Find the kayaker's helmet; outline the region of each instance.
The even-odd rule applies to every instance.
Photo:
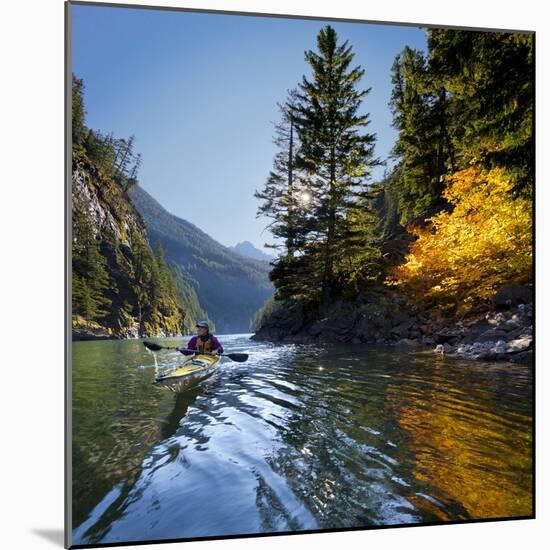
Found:
[[[207,322],[203,321],[198,321],[196,325],[197,328],[204,328],[208,330],[209,330],[209,325]]]

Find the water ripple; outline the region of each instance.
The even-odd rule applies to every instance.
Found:
[[[324,528],[352,527],[477,518],[531,515],[531,371],[526,367],[467,362],[382,348],[293,345],[278,346],[252,342],[244,334],[222,337],[229,351],[245,351],[251,355],[247,363],[224,362],[218,374],[178,397],[152,387],[152,360],[137,343],[76,343],[75,348],[74,462],[75,482],[75,543],[117,542]],[[174,368],[182,358],[176,352],[161,356],[164,364]]]

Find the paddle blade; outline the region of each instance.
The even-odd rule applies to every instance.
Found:
[[[149,342],[143,342],[144,346],[151,351],[159,351],[163,349],[163,346],[161,346],[155,343]]]
[[[243,362],[247,361],[249,356],[248,354],[240,353],[229,353],[231,354],[226,354],[230,359],[236,362]]]

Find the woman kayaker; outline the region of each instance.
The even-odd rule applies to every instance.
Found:
[[[212,334],[210,334],[208,322],[201,321],[196,324],[197,331],[197,335],[192,337],[187,346],[187,349],[197,350],[199,352],[206,352],[222,354],[224,350],[217,338]]]

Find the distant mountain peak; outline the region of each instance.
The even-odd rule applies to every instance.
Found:
[[[236,252],[244,257],[251,258],[262,261],[270,261],[274,259],[274,257],[262,251],[257,248],[249,241],[243,241],[230,248]]]

